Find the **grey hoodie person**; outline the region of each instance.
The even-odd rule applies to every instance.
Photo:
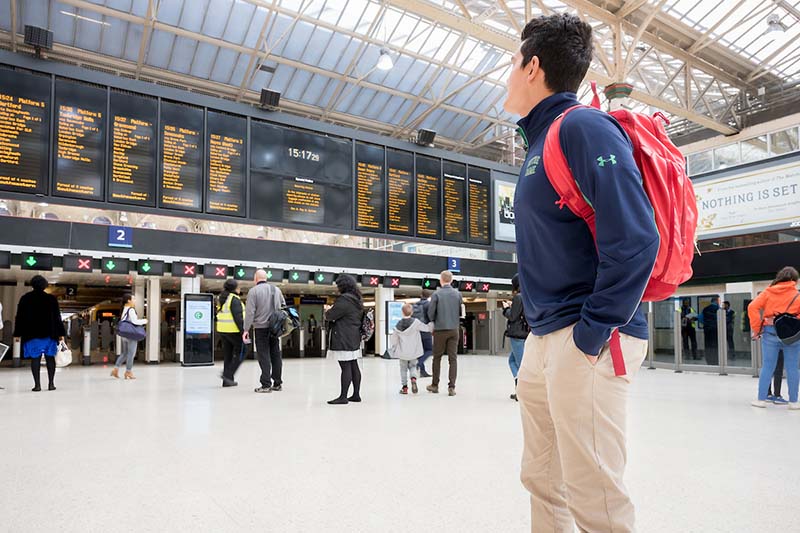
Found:
[[[390,341],[390,354],[392,358],[410,361],[420,358],[424,353],[420,332],[432,332],[434,323],[425,324],[415,318],[407,317],[400,320],[395,327],[392,333]]]

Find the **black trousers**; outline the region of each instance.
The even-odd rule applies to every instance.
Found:
[[[696,360],[697,356],[697,340],[696,331],[694,327],[682,327],[681,329],[684,357],[689,356],[688,351],[691,342],[691,357]]]
[[[778,359],[775,371],[773,375],[773,387],[768,391],[768,395],[781,396],[781,392],[784,368],[784,357],[782,349],[778,355]]]
[[[280,338],[269,333],[267,329],[254,329],[255,343],[258,361],[261,369],[261,375],[260,380],[262,387],[279,386],[282,384],[282,356],[280,346]]]
[[[236,372],[242,360],[241,356],[243,343],[242,338],[240,333],[219,333],[224,364],[223,369],[223,379],[225,379],[233,381]]]
[[[711,329],[704,329],[704,353],[707,364],[713,366],[719,364],[718,341],[718,336],[716,328]]]

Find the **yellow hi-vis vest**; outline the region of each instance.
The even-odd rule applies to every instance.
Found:
[[[240,299],[236,294],[230,293],[226,301],[217,314],[217,332],[222,333],[241,333],[235,322],[231,309],[231,305],[233,297]],[[244,317],[244,307],[243,309],[243,319]]]

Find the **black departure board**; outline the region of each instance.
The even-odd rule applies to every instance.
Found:
[[[209,111],[207,115],[208,181],[206,212],[212,213],[245,216],[246,212],[245,184],[246,166],[245,143],[247,132],[247,123],[244,117]]]
[[[440,239],[442,235],[441,224],[441,160],[425,156],[416,155],[416,186],[417,208],[416,233],[418,237]]]
[[[467,172],[466,165],[443,160],[442,166],[443,174],[443,213],[444,239],[457,242],[467,242]]]
[[[203,191],[204,109],[175,103],[162,101],[160,123],[161,136],[160,207],[200,212],[203,207]]]
[[[106,158],[106,121],[108,93],[107,89],[58,78],[55,83],[55,116],[56,123],[54,188],[53,193],[61,197],[100,200],[104,199],[104,181]]]
[[[387,182],[387,231],[392,234],[410,236],[414,236],[414,212],[415,198],[414,175],[414,157],[413,153],[386,148]]]
[[[470,166],[468,169],[468,187],[469,209],[468,221],[469,231],[469,239],[471,243],[486,245],[491,244],[490,223],[490,189],[491,183],[489,170]]]
[[[298,224],[307,224],[346,229],[352,227],[352,188],[321,183],[313,179],[298,177],[287,177],[251,170],[250,190],[251,200],[251,216],[260,220]]]
[[[311,178],[321,182],[337,184],[344,186],[352,186],[352,140],[326,136],[305,131],[283,127],[255,120],[251,124],[251,167],[285,176]]]
[[[45,76],[15,71],[0,69],[0,190],[41,194],[47,194],[49,172],[48,167],[50,121],[50,99],[51,79]]]
[[[158,103],[156,99],[127,93],[112,91],[110,95],[110,118],[111,130],[110,163],[107,169],[109,173],[109,200],[113,202],[134,205],[155,206],[156,172],[156,130]]]
[[[385,232],[385,149],[381,146],[360,143],[356,143],[356,192],[355,197],[356,221],[355,226],[357,230],[380,232]]]

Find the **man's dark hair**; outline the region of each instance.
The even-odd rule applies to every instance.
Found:
[[[44,291],[49,285],[47,279],[40,275],[36,275],[30,280],[30,285],[34,290],[39,291]]]
[[[430,298],[433,292],[428,289],[423,289],[421,294],[421,298],[424,299]]]
[[[545,84],[555,92],[576,92],[588,71],[592,58],[592,27],[574,15],[564,13],[534,18],[526,25],[521,34],[522,67],[527,66],[534,56],[538,56],[541,67],[545,74]]]

